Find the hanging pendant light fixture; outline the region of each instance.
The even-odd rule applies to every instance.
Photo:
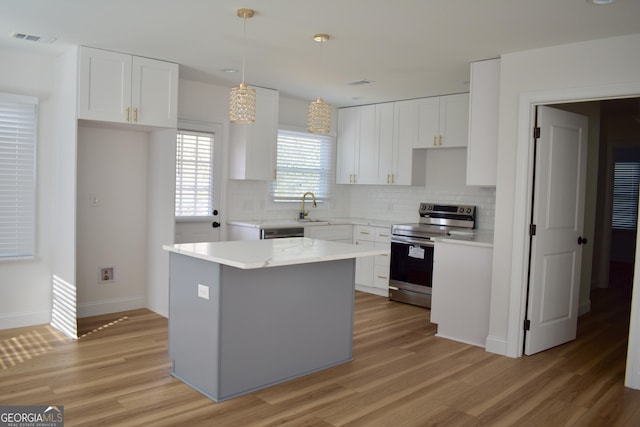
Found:
[[[237,10],[237,16],[243,19],[243,43],[242,66],[242,81],[239,86],[232,88],[229,93],[229,118],[230,122],[240,124],[250,124],[255,122],[256,98],[256,93],[255,89],[248,87],[245,81],[245,59],[246,31],[246,19],[254,16],[255,12],[251,9],[242,8]]]
[[[308,111],[308,131],[312,133],[325,134],[330,133],[331,119],[331,105],[323,101],[322,97],[318,97],[317,99],[309,104]],[[313,40],[320,43],[320,68],[322,68],[322,44],[331,37],[327,34],[315,34]]]

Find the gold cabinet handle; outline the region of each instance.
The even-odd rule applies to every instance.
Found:
[[[439,146],[442,146],[442,135],[440,135],[439,138]]]
[[[138,108],[135,108],[134,111],[134,122],[138,123]]]
[[[127,107],[126,110],[126,121],[129,122],[130,122],[130,107]]]
[[[433,143],[434,147],[437,146],[437,137],[438,136],[434,135]]]
[[[395,184],[395,174],[391,174],[391,183],[394,184]]]

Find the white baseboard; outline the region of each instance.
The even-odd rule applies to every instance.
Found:
[[[13,313],[4,314],[0,315],[0,329],[8,329],[31,326],[47,324],[51,323],[51,310],[39,312]]]
[[[507,344],[506,339],[500,337],[489,335],[486,340],[485,350],[488,352],[506,356],[507,354]]]
[[[134,296],[132,297],[122,298],[84,303],[78,304],[77,309],[77,317],[81,318],[106,314],[138,309],[142,308],[146,308],[146,296]]]

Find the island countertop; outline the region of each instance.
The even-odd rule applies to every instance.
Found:
[[[168,251],[242,269],[253,269],[338,260],[386,254],[385,250],[368,247],[363,247],[345,243],[307,238],[284,238],[261,240],[188,243],[169,245],[164,245],[163,248]]]

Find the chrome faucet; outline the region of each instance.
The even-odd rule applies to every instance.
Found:
[[[309,211],[305,211],[305,202],[306,196],[310,195],[312,197],[313,203],[313,207],[316,208],[317,204],[315,195],[311,192],[307,192],[303,194],[301,201],[301,210],[299,213],[299,219],[303,219],[307,217],[309,213]]]

